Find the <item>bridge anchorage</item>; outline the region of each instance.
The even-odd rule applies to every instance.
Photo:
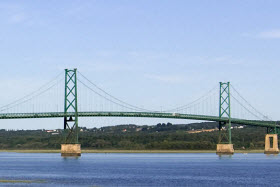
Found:
[[[267,127],[267,133],[265,137],[265,149],[264,153],[267,154],[279,154],[278,141],[278,134],[280,134],[280,129],[276,127],[272,128],[274,127]]]
[[[219,132],[216,154],[233,154],[234,151],[231,133],[234,124],[263,127],[267,127],[267,132],[265,138],[265,154],[279,154],[278,143],[278,134],[280,134],[280,125],[276,121],[268,120],[268,118],[253,107],[249,102],[245,100],[229,82],[220,82],[219,92],[213,88],[202,97],[188,104],[166,111],[152,111],[135,106],[125,102],[109,94],[97,86],[75,69],[65,69],[65,75],[60,74],[53,80],[36,91],[26,96],[7,105],[0,107],[0,119],[15,119],[38,118],[64,118],[63,141],[61,145],[61,156],[81,156],[81,145],[78,140],[79,131],[78,118],[83,117],[107,117],[152,118],[177,119],[207,121],[218,122]],[[52,93],[56,93],[57,90],[57,95],[47,95]],[[49,105],[53,106],[50,108],[45,108]],[[56,110],[52,107],[56,104]],[[87,91],[84,93],[83,87]],[[52,103],[49,102],[51,97]],[[39,103],[33,104],[34,101]]]

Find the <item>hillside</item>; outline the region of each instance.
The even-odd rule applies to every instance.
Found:
[[[206,122],[204,123],[178,124],[174,125],[170,123],[151,126],[143,125],[145,126],[129,125],[120,125],[98,128],[88,129],[84,127],[81,127],[79,136],[79,140],[83,148],[88,149],[117,149],[140,150],[151,150],[155,149],[160,150],[212,150],[216,148],[218,137],[217,123],[211,122]],[[0,149],[59,149],[60,145],[63,140],[61,128],[56,130],[28,130],[12,131],[0,130]],[[232,131],[232,139],[235,149],[264,149],[264,138],[266,129],[262,128],[234,125]]]
[[[216,148],[218,137],[217,123],[209,122],[204,123],[197,123],[173,125],[171,123],[163,124],[158,124],[154,126],[121,125],[88,129],[82,126],[80,130],[79,140],[83,148],[90,149],[127,149],[142,150],[150,149],[179,150],[208,150]],[[60,149],[60,144],[63,140],[61,128],[56,130],[26,130],[12,131],[0,130],[0,149]],[[264,149],[264,138],[266,129],[262,128],[234,125],[232,131],[232,139],[235,149]]]

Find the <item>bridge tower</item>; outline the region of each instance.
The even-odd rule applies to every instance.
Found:
[[[219,122],[219,137],[217,147],[217,154],[233,154],[234,152],[233,145],[231,139],[231,113],[230,94],[230,82],[225,82],[227,83],[220,82],[220,86],[219,103],[219,117],[220,119],[225,118],[227,119],[227,122]]]
[[[61,155],[64,156],[80,156],[81,154],[81,146],[78,142],[78,135],[79,131],[78,122],[78,117],[77,84],[77,69],[71,69],[73,70],[65,69],[65,88],[64,109],[64,144],[61,145]]]

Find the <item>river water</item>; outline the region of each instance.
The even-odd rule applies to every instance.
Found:
[[[62,158],[60,154],[52,153],[0,153],[0,180],[29,180],[33,183],[5,183],[1,182],[0,185],[5,186],[15,185],[16,186],[162,186],[261,186],[280,186],[280,156],[269,156],[262,154],[235,154],[232,156],[224,156],[220,157],[215,154],[209,153],[180,153],[176,154],[134,153],[123,154],[119,153],[113,154],[95,153],[85,153],[79,158]]]

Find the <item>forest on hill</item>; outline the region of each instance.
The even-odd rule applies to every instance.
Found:
[[[109,149],[132,150],[214,150],[218,141],[218,124],[214,122],[205,122],[203,123],[179,124],[174,125],[170,123],[162,123],[152,126],[142,125],[144,126],[132,125],[120,125],[98,128],[93,128],[89,129],[85,127],[80,127],[79,140],[83,149]],[[53,130],[25,130],[9,131],[2,129],[0,132],[0,149],[60,149],[60,144],[63,143],[63,138],[62,134],[63,130],[59,129]],[[232,134],[232,140],[235,149],[264,149],[264,139],[266,131],[266,128],[237,125],[233,125]]]

